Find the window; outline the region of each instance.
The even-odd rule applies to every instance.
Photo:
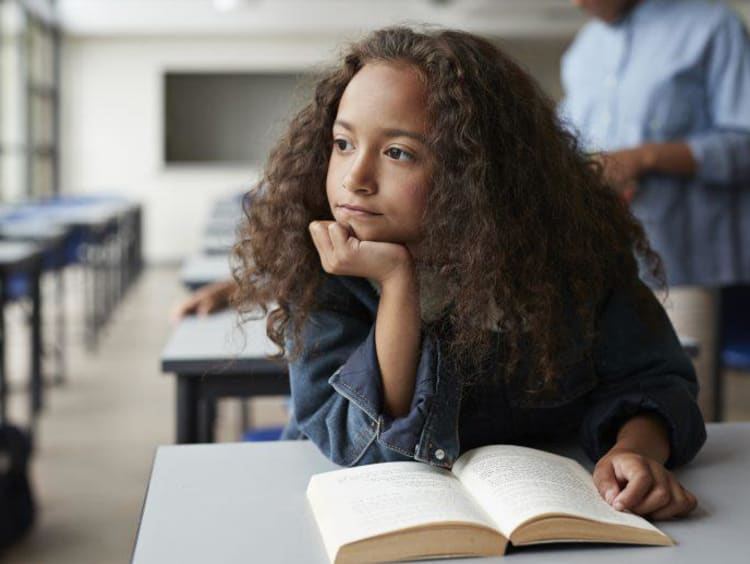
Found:
[[[57,194],[59,174],[58,127],[59,103],[59,33],[51,19],[52,3],[42,4],[36,1],[33,11],[25,2],[18,0],[0,0],[0,201],[7,202],[47,197]],[[46,13],[41,13],[38,6],[48,6]]]

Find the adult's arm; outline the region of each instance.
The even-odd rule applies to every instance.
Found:
[[[728,9],[713,35],[707,55],[705,81],[712,125],[710,130],[695,135],[686,140],[697,163],[697,176],[707,183],[732,184],[750,180],[750,87],[750,41],[745,27],[736,15]]]

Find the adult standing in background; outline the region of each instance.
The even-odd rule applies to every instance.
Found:
[[[642,221],[654,249],[662,255],[670,289],[666,307],[678,333],[698,338],[701,353],[696,363],[701,390],[699,402],[707,420],[714,417],[713,387],[718,291],[720,286],[750,282],[750,41],[741,20],[726,6],[701,0],[574,0],[576,4],[596,18],[582,29],[562,59],[562,78],[565,95],[560,111],[561,117],[580,134],[585,148],[602,153],[604,172],[613,187],[630,200],[635,215]]]

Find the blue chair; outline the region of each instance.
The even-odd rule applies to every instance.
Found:
[[[715,418],[722,421],[724,408],[723,395],[723,371],[728,369],[750,373],[750,286],[729,286],[721,289],[720,303],[719,338],[719,345],[717,349],[716,368],[714,386]]]
[[[243,435],[243,442],[258,442],[275,441],[280,439],[284,427],[264,427],[260,428],[247,430]]]

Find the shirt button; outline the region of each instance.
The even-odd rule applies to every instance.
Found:
[[[443,449],[437,449],[434,454],[435,458],[438,460],[443,460],[445,457],[445,453]]]

